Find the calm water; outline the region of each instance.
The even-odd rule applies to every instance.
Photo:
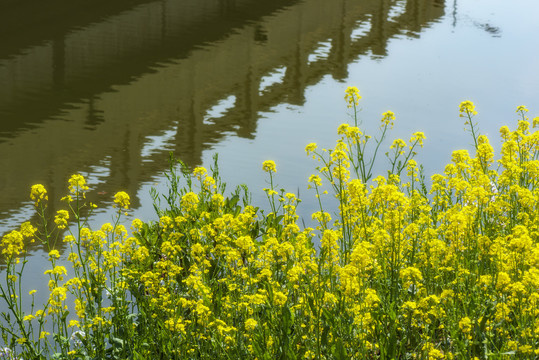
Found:
[[[231,184],[248,183],[258,205],[264,204],[262,161],[272,158],[278,164],[277,184],[302,196],[304,214],[308,217],[313,205],[304,183],[315,165],[302,151],[309,141],[329,147],[334,143],[337,125],[349,119],[342,94],[348,85],[358,86],[363,96],[361,117],[365,128],[376,130],[381,113],[390,109],[399,117],[393,136],[408,138],[411,131],[422,130],[428,138],[419,158],[429,173],[441,171],[453,150],[471,145],[458,116],[458,104],[465,98],[476,102],[482,131],[495,140],[499,126],[514,122],[516,105],[527,104],[531,116],[539,116],[539,29],[537,0],[398,0],[219,0],[105,1],[85,2],[58,0],[50,2],[0,0],[0,203],[0,235],[34,216],[28,197],[31,184],[42,183],[48,188],[51,208],[59,209],[58,199],[66,193],[66,181],[75,171],[87,175],[91,185],[90,199],[105,209],[94,218],[95,224],[111,220],[111,195],[124,189],[132,196],[133,214],[145,220],[155,219],[148,190],[153,186],[163,189],[163,171],[167,168],[169,151],[189,164],[210,166],[212,155],[218,151],[223,178]],[[34,249],[33,255],[42,258],[40,249]]]

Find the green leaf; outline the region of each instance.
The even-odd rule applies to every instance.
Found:
[[[112,337],[110,340],[111,345],[114,345],[119,347],[123,347],[124,345],[124,340],[121,339],[116,337]]]
[[[343,344],[342,339],[343,338],[338,338],[336,344],[336,346],[334,354],[335,358],[339,360],[345,360],[349,358]]]
[[[283,306],[282,312],[283,326],[285,329],[291,326],[291,313],[288,306]]]
[[[321,345],[324,347],[328,346],[327,345],[328,335],[330,327],[326,325],[323,330],[320,342],[321,340]]]
[[[308,299],[307,297],[308,303],[312,313],[316,313],[316,309],[314,303],[314,301],[312,297],[308,297]]]

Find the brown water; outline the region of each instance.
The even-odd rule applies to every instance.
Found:
[[[163,189],[163,171],[167,168],[169,151],[189,164],[210,166],[212,154],[219,152],[223,178],[231,184],[248,183],[258,204],[263,202],[265,181],[260,166],[265,159],[274,159],[278,165],[278,184],[309,199],[304,184],[314,165],[303,153],[304,145],[313,141],[331,147],[337,125],[349,119],[343,98],[343,90],[351,84],[359,87],[364,97],[361,104],[364,127],[375,130],[381,113],[391,108],[399,117],[394,136],[405,137],[419,129],[427,134],[426,147],[419,156],[429,172],[441,171],[454,149],[468,147],[471,141],[458,117],[458,104],[467,98],[475,102],[480,113],[481,129],[495,139],[499,126],[515,121],[515,106],[524,104],[531,108],[531,116],[539,116],[539,23],[535,19],[539,6],[535,0],[512,1],[490,0],[449,1],[435,0],[257,0],[67,1],[0,0],[0,234],[33,217],[33,208],[28,198],[30,185],[41,182],[48,188],[53,210],[61,206],[57,200],[66,193],[66,181],[75,171],[87,175],[91,185],[90,199],[106,210],[95,216],[95,222],[110,221],[111,196],[122,189],[132,195],[133,215],[148,220],[154,218],[149,192],[151,186]],[[307,199],[303,204],[307,217],[312,204]]]

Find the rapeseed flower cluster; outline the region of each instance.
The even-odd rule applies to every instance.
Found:
[[[520,106],[516,129],[501,128],[502,152],[497,159],[487,137],[478,133],[475,104],[466,100],[459,107],[474,141],[475,151],[455,150],[450,163],[427,183],[421,166],[413,158],[427,137],[421,132],[413,133],[408,141],[398,139],[389,144],[383,144],[397,117],[390,110],[382,115],[378,137],[366,135],[358,126],[356,107],[360,98],[357,88],[347,88],[345,99],[354,112],[355,123],[339,125],[336,147],[320,151],[314,142],[304,148],[317,163],[317,171],[307,179],[320,207],[313,212],[314,228],[305,227],[296,210],[301,201],[295,194],[273,188],[277,164],[269,159],[261,166],[270,178],[265,190],[271,207],[267,213],[252,205],[247,188],[241,187],[227,195],[216,164],[209,171],[201,166],[191,171],[183,163],[170,165],[170,191],[163,196],[166,208],[156,206],[158,218],[155,222],[132,221],[130,234],[121,220],[131,201],[125,192],[116,193],[117,219],[93,231],[83,219],[86,180],[77,174],[69,180],[68,209],[56,212],[55,229],[36,228],[28,223],[3,237],[1,247],[7,262],[6,283],[0,287],[15,322],[2,322],[3,353],[25,358],[98,359],[153,358],[181,359],[234,357],[244,359],[296,358],[315,359],[503,359],[512,354],[519,358],[539,358],[539,215],[538,208],[539,140],[534,129],[539,120],[529,123],[527,108]],[[35,237],[47,244],[61,229],[67,250],[68,269],[59,263],[62,257],[54,247],[49,249],[50,268],[45,271],[49,286],[48,302],[26,314],[22,309],[18,290],[26,261],[25,242]],[[373,177],[372,167],[384,147],[389,164],[387,174]],[[39,210],[46,208],[46,189],[35,185],[30,193]]]

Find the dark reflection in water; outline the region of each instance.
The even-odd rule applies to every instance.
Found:
[[[16,211],[23,214],[28,205],[29,186],[42,182],[49,190],[52,210],[61,206],[55,202],[63,195],[66,179],[74,172],[92,173],[96,179],[88,198],[101,206],[119,188],[135,195],[141,185],[167,168],[169,150],[192,166],[201,163],[202,152],[231,133],[244,138],[254,138],[260,113],[282,103],[302,105],[306,88],[328,75],[341,81],[347,77],[347,65],[362,55],[386,57],[388,40],[396,36],[414,37],[423,28],[443,17],[444,2],[439,0],[330,0],[225,0],[95,1],[90,7],[81,1],[23,2],[0,0],[0,117],[0,218],[8,219]],[[132,197],[132,205],[138,207],[138,199]]]

